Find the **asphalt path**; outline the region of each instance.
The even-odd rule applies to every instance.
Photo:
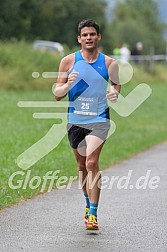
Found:
[[[0,214],[0,252],[18,252],[23,251],[44,252],[42,251],[51,252],[55,251],[66,252],[76,251],[87,252],[97,251],[124,252],[136,252],[140,251],[151,252],[167,252],[167,141],[149,149],[102,172],[103,181],[99,206],[98,215],[100,231],[86,231],[83,223],[84,209],[85,201],[81,190],[77,181],[73,182],[68,189],[55,190],[1,211]]]

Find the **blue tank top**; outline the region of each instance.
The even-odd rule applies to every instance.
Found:
[[[79,50],[75,54],[75,61],[73,66],[68,73],[70,73],[74,70],[78,72],[78,77],[70,89],[68,93],[69,100],[68,115],[68,122],[72,124],[85,124],[99,122],[106,122],[109,117],[109,110],[106,95],[109,77],[107,68],[105,62],[105,56],[103,53],[99,53],[97,60],[93,63],[89,63],[84,60]]]

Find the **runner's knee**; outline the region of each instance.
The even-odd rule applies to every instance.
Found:
[[[78,171],[85,171],[86,169],[86,165],[81,163],[78,163]]]
[[[97,161],[93,159],[88,159],[86,162],[86,167],[87,171],[92,171],[99,170]]]

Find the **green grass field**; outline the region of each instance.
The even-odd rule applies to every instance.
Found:
[[[61,112],[56,108],[21,108],[17,107],[17,102],[30,100],[33,101],[54,101],[53,93],[49,90],[32,90],[30,89],[19,91],[1,89],[0,102],[0,123],[1,140],[0,171],[0,209],[32,197],[40,193],[41,185],[34,190],[30,189],[28,184],[26,188],[11,189],[8,184],[9,178],[14,172],[19,171],[24,173],[16,176],[14,182],[16,186],[19,180],[25,180],[26,176],[26,171],[22,171],[17,165],[15,161],[20,154],[46,134],[55,122],[55,119],[33,119],[33,112]],[[167,84],[158,82],[155,84],[148,83],[152,89],[152,94],[134,113],[127,117],[121,117],[111,109],[111,117],[117,127],[115,132],[107,141],[102,152],[100,160],[100,168],[104,169],[154,145],[167,139],[167,129],[166,102]],[[53,171],[60,170],[59,176],[63,175],[70,176],[77,176],[76,163],[74,158],[66,136],[65,136],[60,145],[43,158],[29,169],[31,172],[29,182],[33,176],[38,176],[43,177],[49,171]],[[122,90],[122,94],[126,95],[134,88],[134,84],[126,84]],[[48,190],[48,183],[44,191]],[[55,188],[56,184],[52,186]]]

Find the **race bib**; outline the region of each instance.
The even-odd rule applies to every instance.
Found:
[[[75,108],[74,113],[77,114],[87,115],[96,116],[97,114],[98,104],[98,100],[99,99],[95,98],[78,97],[75,101],[75,105],[74,103]]]

